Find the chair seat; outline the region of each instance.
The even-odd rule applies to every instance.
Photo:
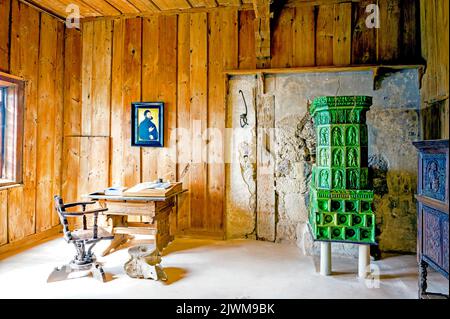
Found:
[[[93,236],[93,228],[89,228],[85,230],[83,229],[78,229],[71,232],[73,242],[74,241],[78,241],[82,240],[87,241],[94,239]],[[102,227],[98,227],[97,236],[98,239],[102,238],[105,239],[111,239],[115,236],[103,228]]]

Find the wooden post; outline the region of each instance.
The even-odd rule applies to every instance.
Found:
[[[368,245],[360,245],[359,248],[358,270],[358,276],[361,278],[366,278],[368,274],[370,271],[370,246]]]
[[[320,274],[324,276],[328,276],[331,275],[332,271],[331,247],[331,242],[321,242],[320,263]]]

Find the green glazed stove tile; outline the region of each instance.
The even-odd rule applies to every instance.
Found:
[[[373,196],[368,173],[368,144],[366,120],[366,113],[372,104],[372,98],[365,96],[341,96],[339,97],[319,97],[314,100],[310,111],[315,123],[317,138],[317,159],[312,171],[312,177],[310,189],[310,212],[309,221],[314,238],[318,240],[371,244],[375,243],[375,216],[372,209]]]

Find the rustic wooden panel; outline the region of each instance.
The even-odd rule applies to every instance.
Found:
[[[176,118],[177,114],[177,31],[177,16],[161,16],[159,23],[159,38],[159,86],[160,84],[158,100],[165,102],[165,147],[160,151],[158,159],[158,176],[167,180],[175,181],[177,177],[176,164],[176,139],[174,135],[177,122]]]
[[[254,26],[255,14],[253,10],[247,10],[243,11],[239,11],[239,69],[255,69],[256,65],[255,36],[255,28]]]
[[[80,138],[76,137],[71,137],[69,136],[64,138],[63,158],[62,171],[62,196],[65,202],[75,202],[79,200],[78,194],[79,173],[75,174],[73,172],[80,172]]]
[[[154,16],[143,20],[143,40],[142,48],[143,52],[142,73],[142,101],[163,101],[165,104],[165,148],[142,148],[142,181],[152,181],[158,178],[162,178],[174,181],[176,178],[176,141],[172,133],[176,127],[176,113],[177,106],[176,101],[177,69],[177,16]]]
[[[81,67],[82,47],[81,32],[76,29],[66,29],[65,51],[64,92],[64,136],[81,135],[81,115],[82,111],[81,96],[81,80],[82,76]]]
[[[39,34],[39,24],[40,18],[38,12],[17,1],[13,1],[12,6],[11,29],[11,72],[28,80],[25,90],[26,111],[24,114],[24,136],[23,171],[24,187],[10,189],[8,199],[8,230],[9,242],[14,242],[34,233],[35,231],[35,211],[36,179],[37,141],[37,104],[39,75],[38,71],[39,45],[39,40],[36,34]]]
[[[421,47],[422,55],[426,62],[426,71],[423,77],[421,94],[422,96],[421,124],[422,136],[425,138],[448,138],[449,134],[449,103],[448,98],[449,94],[448,89],[448,56],[449,52],[448,31],[448,15],[449,11],[447,2],[435,0],[426,1],[422,0],[420,4]]]
[[[322,5],[318,7],[318,12],[316,24],[316,63],[318,66],[327,65],[333,65],[333,54],[334,20],[334,9],[333,5]]]
[[[92,80],[90,90],[90,94],[92,102],[91,106],[90,119],[91,127],[83,130],[83,132],[90,132],[86,135],[109,136],[110,131],[110,101],[111,79],[112,41],[112,21],[108,20],[101,20],[93,23],[94,31],[92,60]],[[84,90],[89,88],[82,87]],[[100,59],[97,57],[103,57]]]
[[[368,16],[365,8],[374,1],[370,0],[365,0],[355,4],[354,5],[353,23],[352,42],[352,64],[375,64],[377,57],[376,36],[376,28],[368,28],[366,25],[366,20]]]
[[[65,137],[64,148],[64,154],[62,170],[63,179],[62,186],[62,195],[65,202],[72,202],[86,200],[83,197],[85,194],[103,189],[108,184],[109,176],[109,151],[110,147],[109,143],[110,137],[89,137],[71,136]],[[73,226],[79,226],[81,221],[79,220],[71,220]],[[79,172],[74,175],[73,172]]]
[[[334,26],[333,47],[333,65],[349,65],[351,62],[351,39],[352,35],[351,31],[352,21],[352,3],[342,3],[340,4],[336,4],[334,8],[335,14],[334,18],[335,20]]]
[[[159,94],[162,84],[159,77],[160,73],[160,65],[159,61],[160,57],[160,47],[159,43],[160,39],[160,32],[159,28],[160,18],[157,16],[147,18],[143,19],[143,39],[145,39],[142,44],[143,55],[142,58],[142,100],[150,102],[159,100]],[[142,148],[142,181],[155,181],[158,177],[158,158],[161,151],[157,148]],[[166,30],[172,33],[177,30]]]
[[[92,116],[93,103],[92,99],[91,92],[93,77],[93,65],[94,61],[93,57],[94,51],[94,23],[83,23],[82,26],[82,104],[81,115],[82,113],[81,131],[83,135],[89,135],[91,128],[93,127],[91,114]]]
[[[111,94],[111,154],[110,177],[110,185],[123,185],[124,178],[124,163],[123,146],[124,142],[123,133],[123,119],[124,115],[123,94],[122,86],[123,88],[124,68],[123,59],[125,52],[124,44],[125,28],[125,20],[115,20],[113,27],[113,46],[112,69],[112,75]]]
[[[80,143],[74,143],[80,145],[79,158],[80,161],[79,166],[78,197],[81,200],[82,195],[102,189],[108,184],[109,148],[109,137],[72,137],[72,139],[80,139]]]
[[[111,83],[112,40],[112,21],[108,20],[101,20],[91,23],[83,24],[83,62],[82,89],[83,93],[82,124],[82,135],[109,136],[110,125]]]
[[[225,181],[224,152],[223,137],[225,133],[225,80],[223,74],[223,70],[230,69],[236,69],[238,66],[238,16],[236,10],[222,10],[209,14],[209,29],[210,29],[208,42],[209,46],[208,105],[208,126],[209,130],[208,139],[208,189],[207,214],[204,227],[209,230],[216,231],[223,229],[223,207]],[[224,42],[222,39],[228,39]]]
[[[417,57],[420,56],[420,25],[418,20],[420,20],[420,15],[418,15],[419,5],[418,0],[403,0],[401,10],[401,31],[400,58],[403,63],[417,63]]]
[[[141,41],[142,21],[139,17],[125,20],[124,40],[123,73],[123,105],[122,132],[124,141],[122,150],[125,162],[123,184],[126,186],[133,186],[141,181],[141,153],[139,147],[131,147],[131,102],[140,102],[141,98]]]
[[[315,6],[309,6],[307,7],[295,8],[295,18],[293,24],[293,66],[297,67],[306,66],[314,66],[315,64],[315,15]]]
[[[401,0],[379,0],[380,16],[380,28],[378,31],[379,58],[381,62],[397,62],[399,58],[401,50],[401,17]]]
[[[430,101],[437,96],[437,74],[436,69],[437,53],[435,48],[437,48],[436,26],[435,21],[436,20],[435,1],[433,0],[422,4],[421,17],[421,23],[423,32],[422,36],[423,46],[424,47],[423,54],[427,62],[427,68],[424,77],[424,96],[425,101]]]
[[[179,131],[177,147],[177,152],[178,170],[177,174],[178,181],[182,182],[184,188],[188,188],[190,184],[190,171],[192,155],[191,156],[192,148],[190,112],[191,103],[190,96],[190,14],[180,14],[178,18],[178,59],[177,63],[178,67],[177,89],[178,99],[177,127]],[[191,196],[190,193],[185,193],[178,197],[178,231],[184,231],[190,227],[191,204],[190,201]]]
[[[54,127],[54,136],[53,141],[54,145],[53,158],[52,189],[51,198],[52,200],[54,195],[61,195],[61,190],[62,174],[61,169],[63,145],[64,119],[64,92],[63,94],[64,86],[64,48],[65,46],[64,25],[58,22],[57,25],[56,58],[54,62],[55,68],[55,89],[53,97],[55,110]],[[51,200],[52,224],[51,222],[52,227],[59,225],[59,217],[55,209],[53,209],[53,203]]]
[[[158,101],[162,84],[159,79],[160,70],[159,66],[160,52],[159,40],[165,36],[160,36],[160,28],[159,30],[160,19],[156,16],[143,20],[143,37],[146,41],[143,41],[142,89],[142,101]],[[160,150],[156,148],[142,148],[142,177],[143,181],[152,181],[158,179],[158,159],[160,152]],[[170,32],[174,32],[172,29]],[[154,45],[156,43],[159,45]]]
[[[58,22],[53,18],[47,15],[42,15],[41,20],[39,60],[39,79],[37,135],[37,148],[42,156],[37,156],[36,171],[37,180],[36,193],[36,231],[40,232],[51,228],[52,224],[53,200],[53,181],[56,165],[54,161],[57,150],[55,146],[55,140],[57,132],[58,104],[58,100],[56,95],[57,87],[57,81],[63,81],[58,76],[57,60],[58,46],[58,33],[57,35]]]
[[[0,71],[7,72],[9,71],[9,46],[10,24],[10,7],[11,3],[10,0],[0,0]]]
[[[271,52],[272,58],[271,63],[271,67],[275,68],[280,67],[293,67],[293,46],[292,42],[293,34],[293,24],[295,13],[295,8],[284,8],[279,17],[278,22],[273,32],[271,47]]]
[[[0,246],[6,244],[8,241],[8,193],[5,189],[4,191],[0,191]]]
[[[190,116],[192,134],[192,155],[191,176],[190,185],[188,186],[191,197],[191,213],[195,212],[191,217],[191,228],[203,228],[205,225],[206,214],[207,186],[207,166],[204,160],[204,155],[206,146],[204,141],[202,135],[206,128],[208,115],[207,106],[207,76],[208,58],[207,54],[208,50],[207,43],[207,13],[193,13],[190,17],[190,92],[191,99]]]
[[[436,62],[439,67],[437,71],[438,73],[438,80],[437,95],[443,97],[449,95],[449,30],[449,5],[448,1],[436,1],[436,11],[437,15],[436,20],[436,26],[437,30],[436,34],[438,47],[436,48],[437,52],[437,60]],[[448,130],[448,120],[446,127]],[[448,105],[447,107],[447,113],[448,111]]]

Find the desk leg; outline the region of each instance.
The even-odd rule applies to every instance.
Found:
[[[168,210],[160,212],[156,220],[156,226],[157,232],[155,237],[156,245],[159,251],[162,252],[164,248],[168,246],[168,245],[171,241],[170,226],[170,214],[172,211],[172,209],[168,209]]]
[[[116,227],[123,226],[127,227],[127,216],[117,216],[111,215],[107,217],[111,219],[111,228],[110,232],[113,233],[114,237],[111,241],[110,245],[103,251],[102,256],[105,256],[116,250],[121,245],[127,242],[129,239],[128,235],[124,234],[114,234],[114,232],[114,228]]]

